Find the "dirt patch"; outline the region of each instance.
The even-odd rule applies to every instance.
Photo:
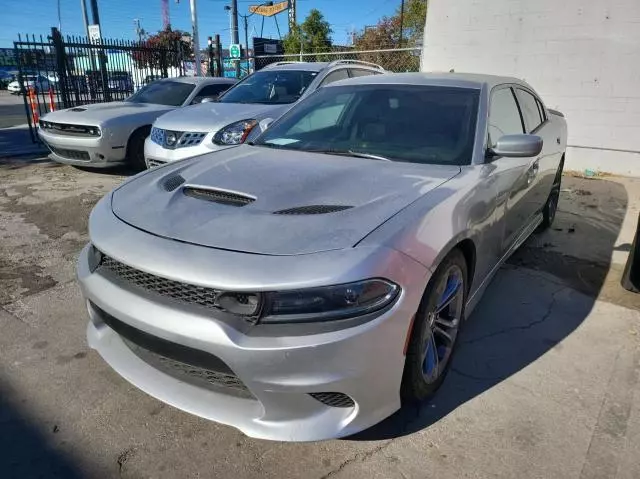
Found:
[[[22,296],[35,294],[48,289],[57,285],[59,283],[44,272],[44,268],[38,265],[22,265],[14,263],[0,256],[0,305],[5,305],[17,299]]]

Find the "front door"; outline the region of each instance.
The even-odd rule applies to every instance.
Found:
[[[533,187],[538,165],[537,158],[510,158],[496,157],[491,160],[491,165],[495,168],[491,174],[496,176],[495,186],[496,190],[498,212],[502,214],[503,232],[501,249],[503,253],[513,246],[525,227],[529,225],[537,211],[532,197]],[[488,127],[488,146],[493,148],[499,138],[505,135],[520,134],[525,133],[525,127],[515,95],[514,90],[509,86],[502,86],[493,90],[491,94]]]

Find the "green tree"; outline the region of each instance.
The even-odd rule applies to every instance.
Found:
[[[169,25],[165,30],[160,31],[154,35],[150,35],[147,39],[142,42],[142,46],[147,48],[140,50],[134,50],[132,56],[138,67],[162,68],[164,62],[166,67],[178,67],[181,61],[191,59],[193,55],[193,46],[190,33],[177,30],[172,30]]]
[[[425,26],[428,0],[409,0],[405,2],[403,25],[403,38],[410,42],[409,46],[417,40],[422,38]],[[398,9],[395,16],[400,17],[400,7]]]
[[[333,31],[321,12],[316,9],[312,9],[302,24],[291,30],[287,36],[283,39],[283,45],[286,54],[293,54],[300,53],[302,47],[303,53],[322,52],[330,51],[332,44],[331,35]]]

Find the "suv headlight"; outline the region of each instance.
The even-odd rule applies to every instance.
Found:
[[[258,123],[256,119],[247,119],[238,121],[228,125],[219,130],[213,137],[213,143],[220,145],[236,145],[244,142],[251,131]]]

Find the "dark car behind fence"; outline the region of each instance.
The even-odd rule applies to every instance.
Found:
[[[180,42],[166,46],[151,46],[143,42],[112,39],[91,40],[85,37],[63,36],[54,27],[50,36],[20,35],[14,43],[14,54],[25,107],[25,112],[33,141],[38,141],[35,132],[37,119],[52,109],[68,108],[84,104],[124,100],[139,88],[155,79],[182,76],[184,72],[183,61],[186,55]],[[36,101],[30,101],[28,78],[35,76],[49,80],[33,86]]]

